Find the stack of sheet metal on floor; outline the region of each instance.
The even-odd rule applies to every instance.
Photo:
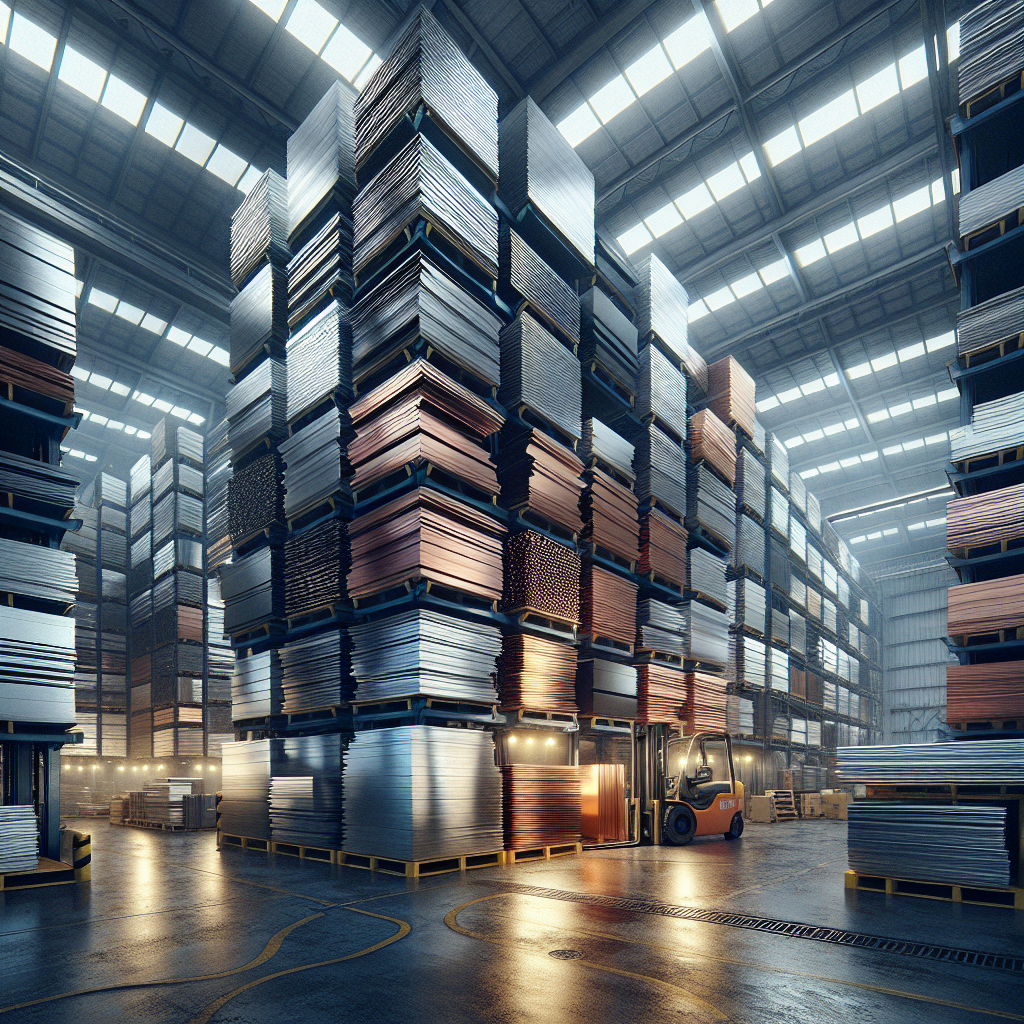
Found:
[[[692,457],[695,462],[705,461],[717,471],[730,487],[734,487],[736,472],[736,455],[735,434],[709,409],[703,409],[693,415],[689,421],[689,440]]]
[[[346,525],[339,517],[333,516],[289,535],[284,545],[284,571],[285,615],[290,618],[304,615],[314,611],[346,604],[346,579],[351,563]]]
[[[512,413],[524,408],[552,425],[573,441],[578,441],[581,435],[582,401],[580,366],[575,356],[526,310],[521,310],[512,322],[501,330],[501,383],[498,400]]]
[[[265,348],[273,354],[281,354],[287,334],[287,277],[285,271],[271,264],[264,264],[231,301],[231,321],[230,366],[233,374],[243,369]]]
[[[262,739],[243,742],[224,743],[221,752],[222,761],[220,785],[221,794],[219,830],[222,834],[262,839],[270,839],[269,802],[269,788],[271,775],[283,774],[283,742],[279,739]]]
[[[580,300],[574,289],[557,274],[525,241],[520,235],[507,224],[503,224],[500,230],[500,251],[502,282],[506,294],[515,308],[522,301],[546,327],[574,345],[580,342],[581,310]]]
[[[687,532],[680,524],[659,510],[655,509],[640,515],[640,554],[637,566],[638,573],[654,576],[682,589],[686,584]]]
[[[531,530],[511,535],[506,540],[504,570],[505,589],[503,607],[510,612],[529,610],[564,623],[576,625],[580,622],[580,586],[581,560],[575,550]]]
[[[685,673],[679,668],[653,661],[649,661],[638,665],[637,720],[642,723],[665,723],[676,724],[688,721],[691,713],[690,696]]]
[[[739,685],[763,689],[766,685],[766,649],[763,641],[738,633],[732,633],[729,639],[729,659],[727,667],[727,677],[730,682]]]
[[[688,518],[687,522],[691,529],[697,526],[702,528],[727,549],[731,549],[735,541],[736,527],[735,494],[704,464],[692,466],[690,477]]]
[[[226,400],[227,417],[229,422],[228,441],[235,460],[260,440],[269,437],[274,443],[284,438],[286,431],[286,373],[284,361],[270,357],[257,366],[229,390]]]
[[[581,297],[581,333],[579,353],[580,361],[586,369],[596,364],[617,384],[627,392],[633,393],[638,370],[637,329],[604,292],[595,285]]]
[[[276,453],[270,452],[248,463],[245,467],[234,472],[228,482],[228,494],[227,499],[229,532],[233,542],[237,544],[259,532],[282,522],[282,513],[280,487],[280,458]]]
[[[75,721],[74,673],[75,669],[75,618],[0,605],[0,707],[6,721],[70,724]]]
[[[640,351],[636,379],[635,412],[645,421],[656,415],[660,425],[667,427],[676,434],[678,440],[686,440],[687,431],[686,378],[661,350],[653,345],[647,345]]]
[[[729,599],[728,605],[732,612],[731,626],[735,628],[745,628],[759,635],[764,636],[766,625],[766,592],[763,587],[748,579],[742,578],[728,582]]]
[[[958,352],[962,357],[987,349],[1007,340],[1012,340],[1024,332],[1024,285],[995,296],[957,313],[957,338]]]
[[[1024,482],[1007,487],[956,499],[948,502],[946,508],[947,547],[951,551],[980,547],[1024,537]]]
[[[748,438],[754,436],[756,411],[755,400],[756,391],[754,381],[734,357],[730,355],[708,366],[708,408],[726,425],[738,427]]]
[[[275,715],[281,712],[282,700],[280,659],[276,650],[236,657],[231,683],[232,717],[233,721],[242,721]]]
[[[267,170],[257,181],[233,214],[231,222],[230,261],[231,277],[237,288],[241,288],[259,265],[267,261],[284,266],[290,255],[288,244],[288,183],[273,170]]]
[[[577,711],[575,701],[576,649],[569,644],[546,639],[525,633],[509,633],[504,639],[498,674],[500,702],[504,707],[571,713]]]
[[[682,447],[651,422],[644,426],[638,434],[635,459],[637,496],[641,502],[656,501],[661,503],[672,513],[682,519],[686,513],[686,454]]]
[[[355,686],[351,670],[351,641],[346,628],[334,628],[289,641],[280,648],[282,674],[283,712],[288,714],[333,707],[351,699]]]
[[[334,299],[345,307],[351,304],[352,292],[351,265],[352,243],[352,225],[350,219],[342,212],[335,212],[292,258],[288,267],[289,326],[294,329],[324,304]]]
[[[291,423],[329,397],[338,396],[346,401],[352,396],[351,329],[350,311],[341,302],[333,301],[313,318],[292,334],[287,346],[287,418]]]
[[[0,874],[35,871],[38,867],[39,831],[34,807],[30,805],[8,805],[0,807]]]
[[[680,606],[682,612],[686,636],[688,640],[688,658],[695,661],[723,666],[728,662],[729,646],[728,617],[726,613],[697,601],[689,601]]]
[[[523,764],[501,765],[503,801],[504,848],[511,850],[527,850],[547,846],[561,845],[580,841],[581,791],[579,767]]]
[[[972,8],[960,19],[959,102],[963,104],[979,97],[1008,78],[1024,69],[1024,26],[1021,22],[1020,5],[1016,0],[990,0]]]
[[[585,561],[583,565],[581,613],[582,629],[596,643],[609,640],[632,646],[635,642],[635,618],[637,585],[630,580]]]
[[[281,551],[275,548],[263,548],[235,560],[221,569],[222,594],[225,604],[225,631],[232,636],[272,623],[283,616],[284,594]]]
[[[331,850],[341,849],[344,838],[342,787],[342,760],[350,742],[350,734],[331,734],[285,738],[282,742],[282,772],[271,776],[268,787],[270,836],[272,841]]]
[[[578,661],[576,695],[580,713],[590,715],[634,720],[637,716],[637,670],[635,666],[599,658]]]
[[[1024,574],[950,587],[948,593],[948,628],[950,636],[955,637],[982,634],[1024,626]]]
[[[951,460],[956,462],[997,452],[1003,449],[1018,446],[1024,426],[1024,391],[1001,398],[976,404],[973,409],[971,422],[951,430],[950,435]]]
[[[336,408],[331,408],[321,416],[295,432],[279,446],[283,461],[284,513],[288,520],[331,499],[335,504],[350,509],[351,497],[347,483],[350,473],[346,450],[351,437],[348,428],[348,417]]]
[[[1024,718],[1024,660],[966,665],[948,665],[946,669],[946,723],[990,722],[997,726],[1004,721]]]
[[[668,604],[654,599],[640,599],[637,606],[637,647],[641,650],[673,655],[683,658],[687,657],[686,626],[682,607]]]
[[[726,706],[726,681],[723,677],[698,671],[687,674],[688,684],[691,690],[692,710],[691,726],[694,731],[725,731],[727,727]]]
[[[844,782],[870,784],[937,784],[980,785],[993,783],[1024,784],[1024,739],[995,739],[977,743],[946,742],[922,744],[861,747],[840,747],[837,752],[837,768]]]
[[[584,484],[581,478],[583,464],[570,449],[558,443],[540,430],[520,428],[509,422],[502,431],[498,473],[503,504],[510,509],[529,509],[550,522],[577,534],[583,527],[580,511],[580,497]]]
[[[382,700],[417,695],[490,704],[498,703],[494,683],[496,660],[502,651],[502,636],[496,626],[469,621],[423,608],[419,608],[384,618],[352,626],[350,630],[353,643],[353,673],[357,681],[356,700]]]
[[[345,850],[409,861],[436,859],[491,852],[502,849],[501,774],[494,762],[494,744],[492,734],[481,731],[418,725],[358,732],[344,753],[344,790]]]
[[[689,552],[688,575],[688,589],[706,599],[724,607],[728,605],[728,593],[726,581],[726,564],[722,559],[701,548],[694,548]]]
[[[595,236],[594,221],[595,192],[593,174],[569,143],[529,96],[502,118],[499,128],[499,154],[500,162],[499,195],[517,218],[528,208],[538,212],[587,264],[593,265]]]
[[[638,559],[640,530],[637,513],[638,503],[634,493],[595,465],[584,473],[584,480],[586,484],[581,503],[584,523],[583,539],[614,554],[633,565]]]

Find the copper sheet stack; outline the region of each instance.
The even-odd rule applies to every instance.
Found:
[[[628,839],[627,808],[624,796],[626,789],[626,765],[618,763],[603,763],[581,766],[579,770],[581,778],[582,798],[581,830],[583,836],[598,843],[623,842]]]
[[[948,595],[948,630],[951,637],[958,637],[977,635],[1024,626],[1024,574],[950,587]]]
[[[531,709],[542,711],[573,713],[577,710],[575,694],[576,664],[576,649],[569,644],[552,641],[524,632],[505,635],[498,673],[500,699],[502,707]]]
[[[578,506],[583,483],[580,477],[584,466],[573,452],[538,429],[521,429],[508,423],[502,432],[498,474],[504,506],[513,509],[528,509],[552,523],[576,533],[583,529]]]
[[[689,418],[689,441],[694,462],[706,461],[710,465],[727,481],[730,487],[734,486],[736,475],[736,449],[735,434],[709,409],[702,409]]]
[[[580,584],[581,562],[577,552],[532,530],[508,536],[505,551],[505,584],[504,609],[510,612],[529,610],[567,624],[578,625],[580,620]]]
[[[348,579],[350,597],[364,598],[396,586],[422,579],[488,600],[499,600],[502,594],[502,540],[506,529],[498,520],[457,499],[425,487],[421,487],[357,518],[349,526],[352,566]]]
[[[636,571],[642,574],[651,574],[681,588],[686,585],[687,533],[685,528],[659,510],[655,509],[644,514],[640,520],[640,554]]]
[[[691,713],[690,691],[688,687],[687,676],[681,669],[654,661],[650,661],[638,666],[637,711],[637,720],[642,723],[681,723],[689,720]]]
[[[947,505],[947,546],[950,551],[956,552],[1024,537],[1024,482],[1012,486],[950,501]]]
[[[709,394],[707,405],[723,423],[737,426],[749,437],[753,437],[755,416],[755,384],[753,379],[743,368],[734,357],[730,355],[708,366]]]
[[[1007,719],[1024,719],[1024,661],[947,666],[947,723],[990,722],[997,726]]]
[[[726,715],[726,680],[722,677],[703,672],[687,673],[687,682],[690,689],[692,701],[692,728],[696,731],[723,731],[727,728]]]
[[[634,493],[603,470],[595,466],[585,472],[584,477],[586,485],[581,504],[584,522],[583,538],[631,563],[636,563],[638,556],[640,531],[637,515],[638,502]]]
[[[20,352],[0,346],[0,384],[23,388],[37,396],[44,396],[66,406],[74,404],[74,379],[69,373]]]
[[[635,621],[637,586],[625,578],[584,561],[582,577],[582,599],[581,614],[583,630],[593,638],[605,638],[632,646],[635,641]]]
[[[503,802],[504,846],[510,850],[524,850],[579,842],[581,838],[581,796],[580,769],[576,767],[519,764],[501,766]]]

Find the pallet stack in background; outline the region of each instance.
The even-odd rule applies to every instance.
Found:
[[[128,484],[129,505],[128,608],[128,648],[130,693],[129,702],[129,756],[134,759],[152,757],[152,688],[153,616],[152,478],[150,454],[139,458],[131,468]]]

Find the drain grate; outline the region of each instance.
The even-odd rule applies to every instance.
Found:
[[[1001,955],[973,950],[922,943],[768,918],[681,906],[657,902],[560,890],[505,882],[479,880],[484,884],[519,894],[621,910],[669,917],[829,943],[876,952],[911,956],[941,962],[1024,973],[1024,958]],[[573,951],[553,951],[552,955]]]
[[[549,952],[549,956],[561,960],[571,960],[580,959],[582,955],[581,951],[570,949],[557,949]]]

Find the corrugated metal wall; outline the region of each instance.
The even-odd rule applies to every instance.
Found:
[[[947,631],[947,588],[959,581],[942,557],[934,556],[922,560],[900,559],[872,569],[872,574],[880,586],[883,605],[883,743],[909,743],[930,742],[945,737],[945,665],[956,662],[943,641]]]

